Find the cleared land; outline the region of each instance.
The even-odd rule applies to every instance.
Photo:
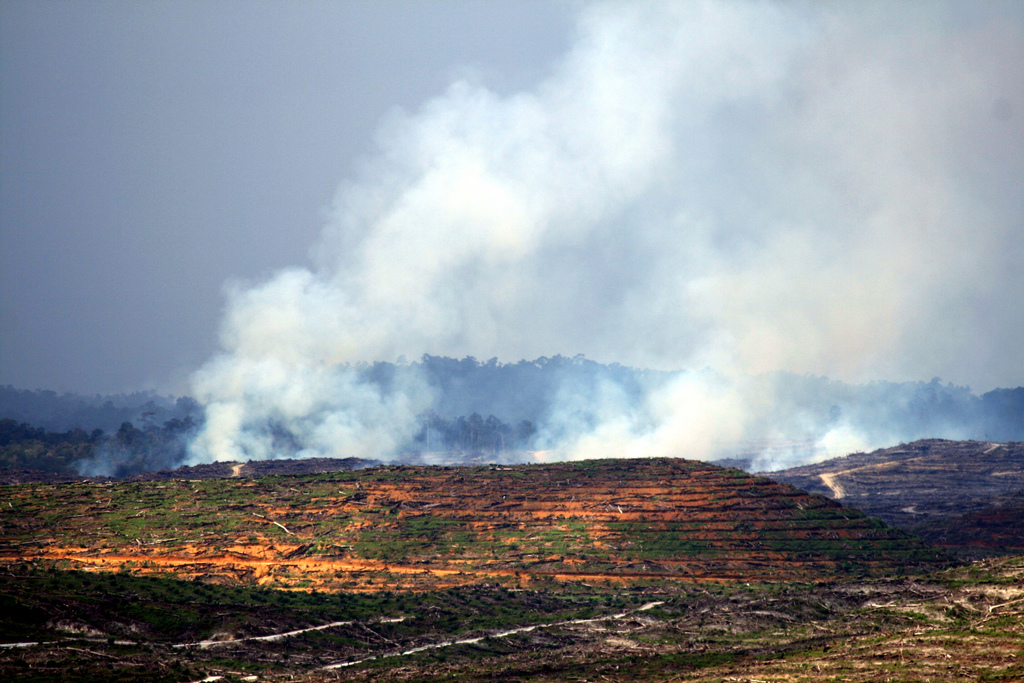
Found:
[[[1024,677],[1024,559],[1017,556],[915,577],[818,583],[806,582],[702,584],[657,579],[619,587],[548,581],[530,589],[478,586],[423,592],[325,594],[228,586],[126,574],[71,572],[17,564],[0,575],[0,679],[24,681],[201,681],[218,675],[224,681],[613,681],[925,681],[1020,681]]]
[[[930,439],[867,453],[859,453],[812,465],[771,473],[772,479],[789,483],[808,491],[822,494],[881,519],[965,558],[975,559],[992,555],[1024,553],[1024,442],[999,443]]]
[[[681,459],[601,461],[506,467],[386,467],[298,476],[118,483],[25,484],[5,487],[0,505],[0,562],[51,561],[62,567],[157,573],[266,586],[330,590],[435,589],[493,581],[524,586],[537,579],[619,582],[659,578],[710,581],[813,580],[935,569],[946,559],[918,540],[828,499],[739,471]]]
[[[908,535],[826,498],[734,470],[679,459],[500,467],[381,467],[355,471],[247,478],[245,470],[216,479],[24,484],[0,488],[0,680],[37,681],[480,681],[913,681],[1024,680],[1024,558],[1015,557],[950,568],[945,557]]]

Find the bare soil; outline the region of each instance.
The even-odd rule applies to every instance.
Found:
[[[1024,559],[1019,556],[948,568],[950,560],[909,535],[827,498],[739,471],[682,460],[660,460],[596,461],[539,466],[381,467],[253,478],[235,464],[218,478],[16,484],[0,490],[0,680],[39,681],[507,681],[879,681],[1024,680]]]
[[[929,439],[869,453],[858,453],[816,464],[767,474],[774,480],[788,483],[808,491],[821,494],[867,513],[968,559],[1024,552],[1024,442],[999,443]]]
[[[63,567],[173,575],[267,586],[331,590],[435,589],[495,581],[526,586],[536,580],[623,582],[661,578],[695,581],[826,580],[842,576],[879,575],[937,568],[948,560],[917,540],[830,500],[766,479],[693,461],[660,459],[599,461],[510,467],[388,467],[281,477],[53,484],[28,484],[4,488],[6,506],[0,506],[0,562],[52,561]]]

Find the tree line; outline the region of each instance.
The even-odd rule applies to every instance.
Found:
[[[528,450],[531,446],[537,428],[528,420],[522,420],[514,425],[507,424],[493,415],[483,418],[479,413],[447,419],[433,412],[429,412],[418,416],[420,427],[413,439],[413,449],[429,451],[476,451],[498,453],[514,450]]]
[[[160,426],[150,423],[138,428],[130,421],[123,422],[117,431],[109,434],[100,429],[95,429],[90,432],[77,428],[62,432],[50,431],[8,418],[0,419],[0,470],[35,470],[54,474],[123,477],[143,472],[177,467],[185,460],[188,442],[200,425],[190,416],[169,419]]]

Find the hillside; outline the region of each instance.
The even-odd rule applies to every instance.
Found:
[[[660,459],[591,461],[532,466],[432,467],[393,466],[293,476],[139,482],[86,482],[7,486],[0,518],[0,560],[58,562],[60,566],[156,573],[271,586],[339,590],[426,589],[497,581],[516,586],[538,579],[617,581],[663,578],[732,581],[800,579],[815,580],[855,575],[880,575],[938,566],[943,559],[919,541],[827,499],[770,480],[693,461]]]
[[[859,453],[811,465],[770,473],[772,479],[832,498],[966,557],[982,557],[996,554],[1024,552],[1024,442],[1001,443],[928,439],[868,453]]]
[[[941,681],[1020,680],[1023,646],[1021,557],[943,570],[944,558],[914,538],[832,500],[738,471],[683,459],[591,461],[531,466],[427,467],[387,466],[331,471],[343,462],[317,462],[315,472],[261,476],[255,463],[184,469],[176,474],[211,478],[18,484],[0,488],[0,678],[23,681],[381,681],[448,680],[594,681],[843,680],[858,683],[892,678]]]

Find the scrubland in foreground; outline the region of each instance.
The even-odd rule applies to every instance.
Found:
[[[483,585],[437,591],[326,594],[223,586],[174,579],[60,570],[25,564],[10,566],[0,575],[0,640],[20,646],[0,648],[0,679],[24,681],[197,681],[219,676],[225,681],[423,681],[427,680],[616,681],[1017,681],[1024,677],[1024,557],[985,561],[921,576],[812,583],[805,582],[700,584],[654,579],[623,586],[599,586],[548,580],[526,590]]]

